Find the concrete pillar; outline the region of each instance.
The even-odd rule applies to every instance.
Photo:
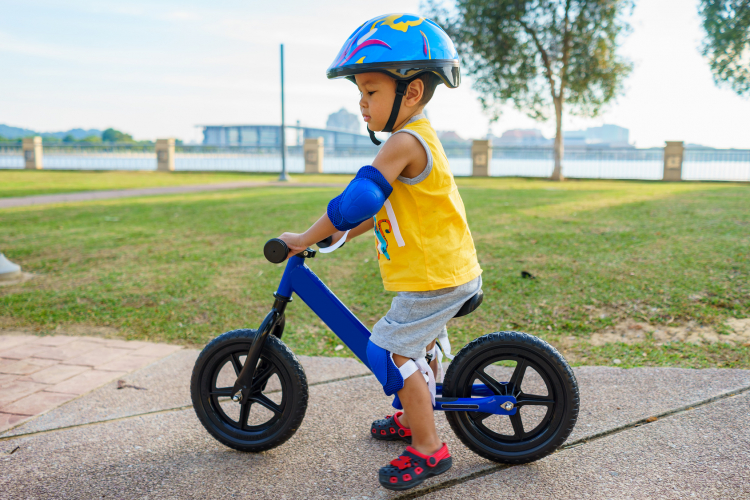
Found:
[[[664,166],[663,181],[681,181],[681,173],[683,160],[684,148],[682,140],[673,142],[667,141],[664,150]]]
[[[155,147],[157,158],[157,171],[174,171],[175,141],[174,137],[167,139],[157,139]]]
[[[474,140],[472,143],[472,176],[490,176],[490,165],[492,154],[492,145],[490,140]]]
[[[22,147],[24,155],[26,169],[43,169],[43,152],[42,139],[39,135],[34,137],[23,138],[22,143]]]
[[[305,173],[323,173],[324,143],[324,138],[320,137],[318,138],[311,138],[305,139],[303,149],[305,165]]]

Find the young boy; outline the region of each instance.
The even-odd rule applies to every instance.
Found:
[[[442,338],[441,347],[447,347],[446,323],[481,287],[481,271],[461,200],[442,147],[423,110],[440,82],[453,89],[459,85],[459,57],[448,35],[435,22],[413,15],[398,14],[377,17],[365,23],[350,36],[328,72],[328,78],[346,77],[355,82],[360,90],[360,109],[374,143],[378,144],[372,131],[393,132],[370,166],[364,166],[342,194],[330,202],[326,213],[303,234],[285,233],[279,237],[290,247],[290,256],[332,235],[335,243],[375,229],[379,264],[385,289],[398,292],[388,313],[374,327],[367,350],[368,362],[388,396],[397,393],[405,411],[372,423],[371,436],[385,440],[402,439],[412,444],[398,458],[379,470],[379,480],[384,487],[403,491],[451,468],[450,452],[437,435],[433,413],[435,378],[441,379],[440,355],[435,346],[435,339]],[[432,369],[424,362],[429,349]]]

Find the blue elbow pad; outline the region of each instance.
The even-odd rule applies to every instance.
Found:
[[[355,177],[346,188],[343,193],[329,202],[327,212],[330,220],[338,230],[349,230],[357,226],[377,213],[383,205],[392,192],[393,188],[379,171],[371,166],[364,166],[358,172]]]

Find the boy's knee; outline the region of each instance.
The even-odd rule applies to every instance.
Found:
[[[367,357],[371,370],[383,387],[386,395],[391,395],[395,394],[404,387],[404,381],[412,375],[416,373],[424,372],[429,369],[423,359],[419,361],[424,365],[421,368],[413,359],[403,356],[391,353],[387,350],[378,346],[369,340],[367,348]],[[425,380],[429,381],[429,376],[425,374]]]
[[[389,351],[376,345],[370,340],[367,347],[367,354],[368,362],[373,373],[382,385],[386,395],[392,395],[398,392],[404,386],[404,380]]]

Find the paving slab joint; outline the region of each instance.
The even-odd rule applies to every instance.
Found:
[[[750,385],[742,388],[733,390],[690,404],[658,414],[654,415],[583,438],[567,443],[553,453],[556,453],[583,445],[630,429],[654,423],[664,418],[678,415],[713,403],[718,401],[750,392]],[[400,495],[393,497],[389,500],[409,500],[419,498],[436,492],[445,489],[507,469],[525,464],[497,464],[468,474]]]

